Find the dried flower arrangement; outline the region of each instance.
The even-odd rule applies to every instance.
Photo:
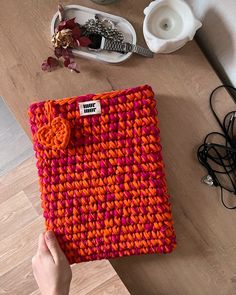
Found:
[[[75,18],[69,19],[68,20],[64,18],[64,9],[62,5],[58,5],[59,17],[60,21],[51,40],[54,47],[54,53],[55,57],[50,56],[43,62],[41,67],[43,71],[50,71],[58,66],[62,64],[69,69],[75,72],[79,73],[76,62],[70,59],[73,57],[72,49],[80,47],[86,47],[91,44],[91,40],[87,37],[83,35],[84,31],[82,27],[77,23],[75,22]],[[60,57],[64,60],[61,62]]]

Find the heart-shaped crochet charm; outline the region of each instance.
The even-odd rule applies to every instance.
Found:
[[[71,131],[69,122],[65,119],[60,117],[57,117],[53,119],[49,125],[44,126],[38,129],[37,136],[39,143],[40,143],[47,148],[56,149],[62,149],[66,148],[68,144],[70,139],[70,135]]]

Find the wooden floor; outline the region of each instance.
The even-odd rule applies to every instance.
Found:
[[[9,295],[33,295],[40,294],[32,274],[31,263],[32,256],[36,253],[38,236],[43,230],[43,219],[39,200],[38,185],[35,164],[33,156],[19,166],[4,176],[0,177],[0,294]],[[114,270],[109,261],[104,260],[95,262],[81,263],[72,267],[73,277],[70,294],[85,295],[100,295],[98,294],[127,295],[129,293]]]

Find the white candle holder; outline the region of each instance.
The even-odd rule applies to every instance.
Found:
[[[145,16],[143,27],[143,31],[146,42],[150,50],[156,53],[170,53],[177,50],[183,46],[187,41],[192,40],[196,32],[202,25],[200,21],[196,19],[190,7],[182,0],[158,0],[151,2],[149,6],[145,8],[144,12]]]

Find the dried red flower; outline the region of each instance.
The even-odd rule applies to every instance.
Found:
[[[58,58],[60,58],[62,55],[62,48],[60,47],[58,47],[54,49],[54,55]]]
[[[83,47],[87,47],[88,46],[92,43],[90,39],[87,37],[84,36],[80,37],[77,41],[78,45]]]
[[[48,59],[43,61],[45,62],[43,62],[41,67],[43,71],[51,71],[51,70],[59,65],[59,63],[58,59],[55,58],[50,56],[51,57],[46,58]]]
[[[80,28],[79,24],[75,22],[75,18],[71,18],[73,19],[59,21],[60,22],[55,30],[55,33],[52,39],[55,48],[54,53],[57,58],[52,57],[48,57],[48,59],[43,62],[41,67],[43,71],[50,71],[56,67],[60,64],[59,60],[61,57],[65,58],[63,62],[64,66],[75,72],[79,73],[79,70],[77,70],[77,64],[69,58],[73,57],[72,48],[85,47],[89,46],[91,44],[91,40],[87,37],[83,35],[83,29]],[[59,5],[59,15],[61,19],[64,13],[63,7]],[[62,41],[56,34],[60,31],[62,31],[64,39]],[[65,34],[66,31],[70,32],[70,36]],[[71,39],[69,41],[69,36]]]
[[[77,26],[73,28],[72,31],[72,37],[77,40],[81,37],[81,31],[79,27]]]
[[[68,67],[68,66],[70,63],[70,59],[69,58],[65,58],[64,61],[64,66],[67,67]]]
[[[76,72],[76,73],[80,73],[80,72],[77,68],[77,64],[74,62],[70,62],[72,63],[68,64],[68,68]]]
[[[61,21],[63,22],[60,22],[57,28],[58,28],[58,31],[61,31],[63,29],[72,29],[78,24],[76,23],[75,22],[75,18],[72,18],[72,19]]]
[[[81,72],[77,69],[77,65],[73,60],[72,62],[69,58],[65,58],[64,61],[64,66],[78,73],[79,73]]]

